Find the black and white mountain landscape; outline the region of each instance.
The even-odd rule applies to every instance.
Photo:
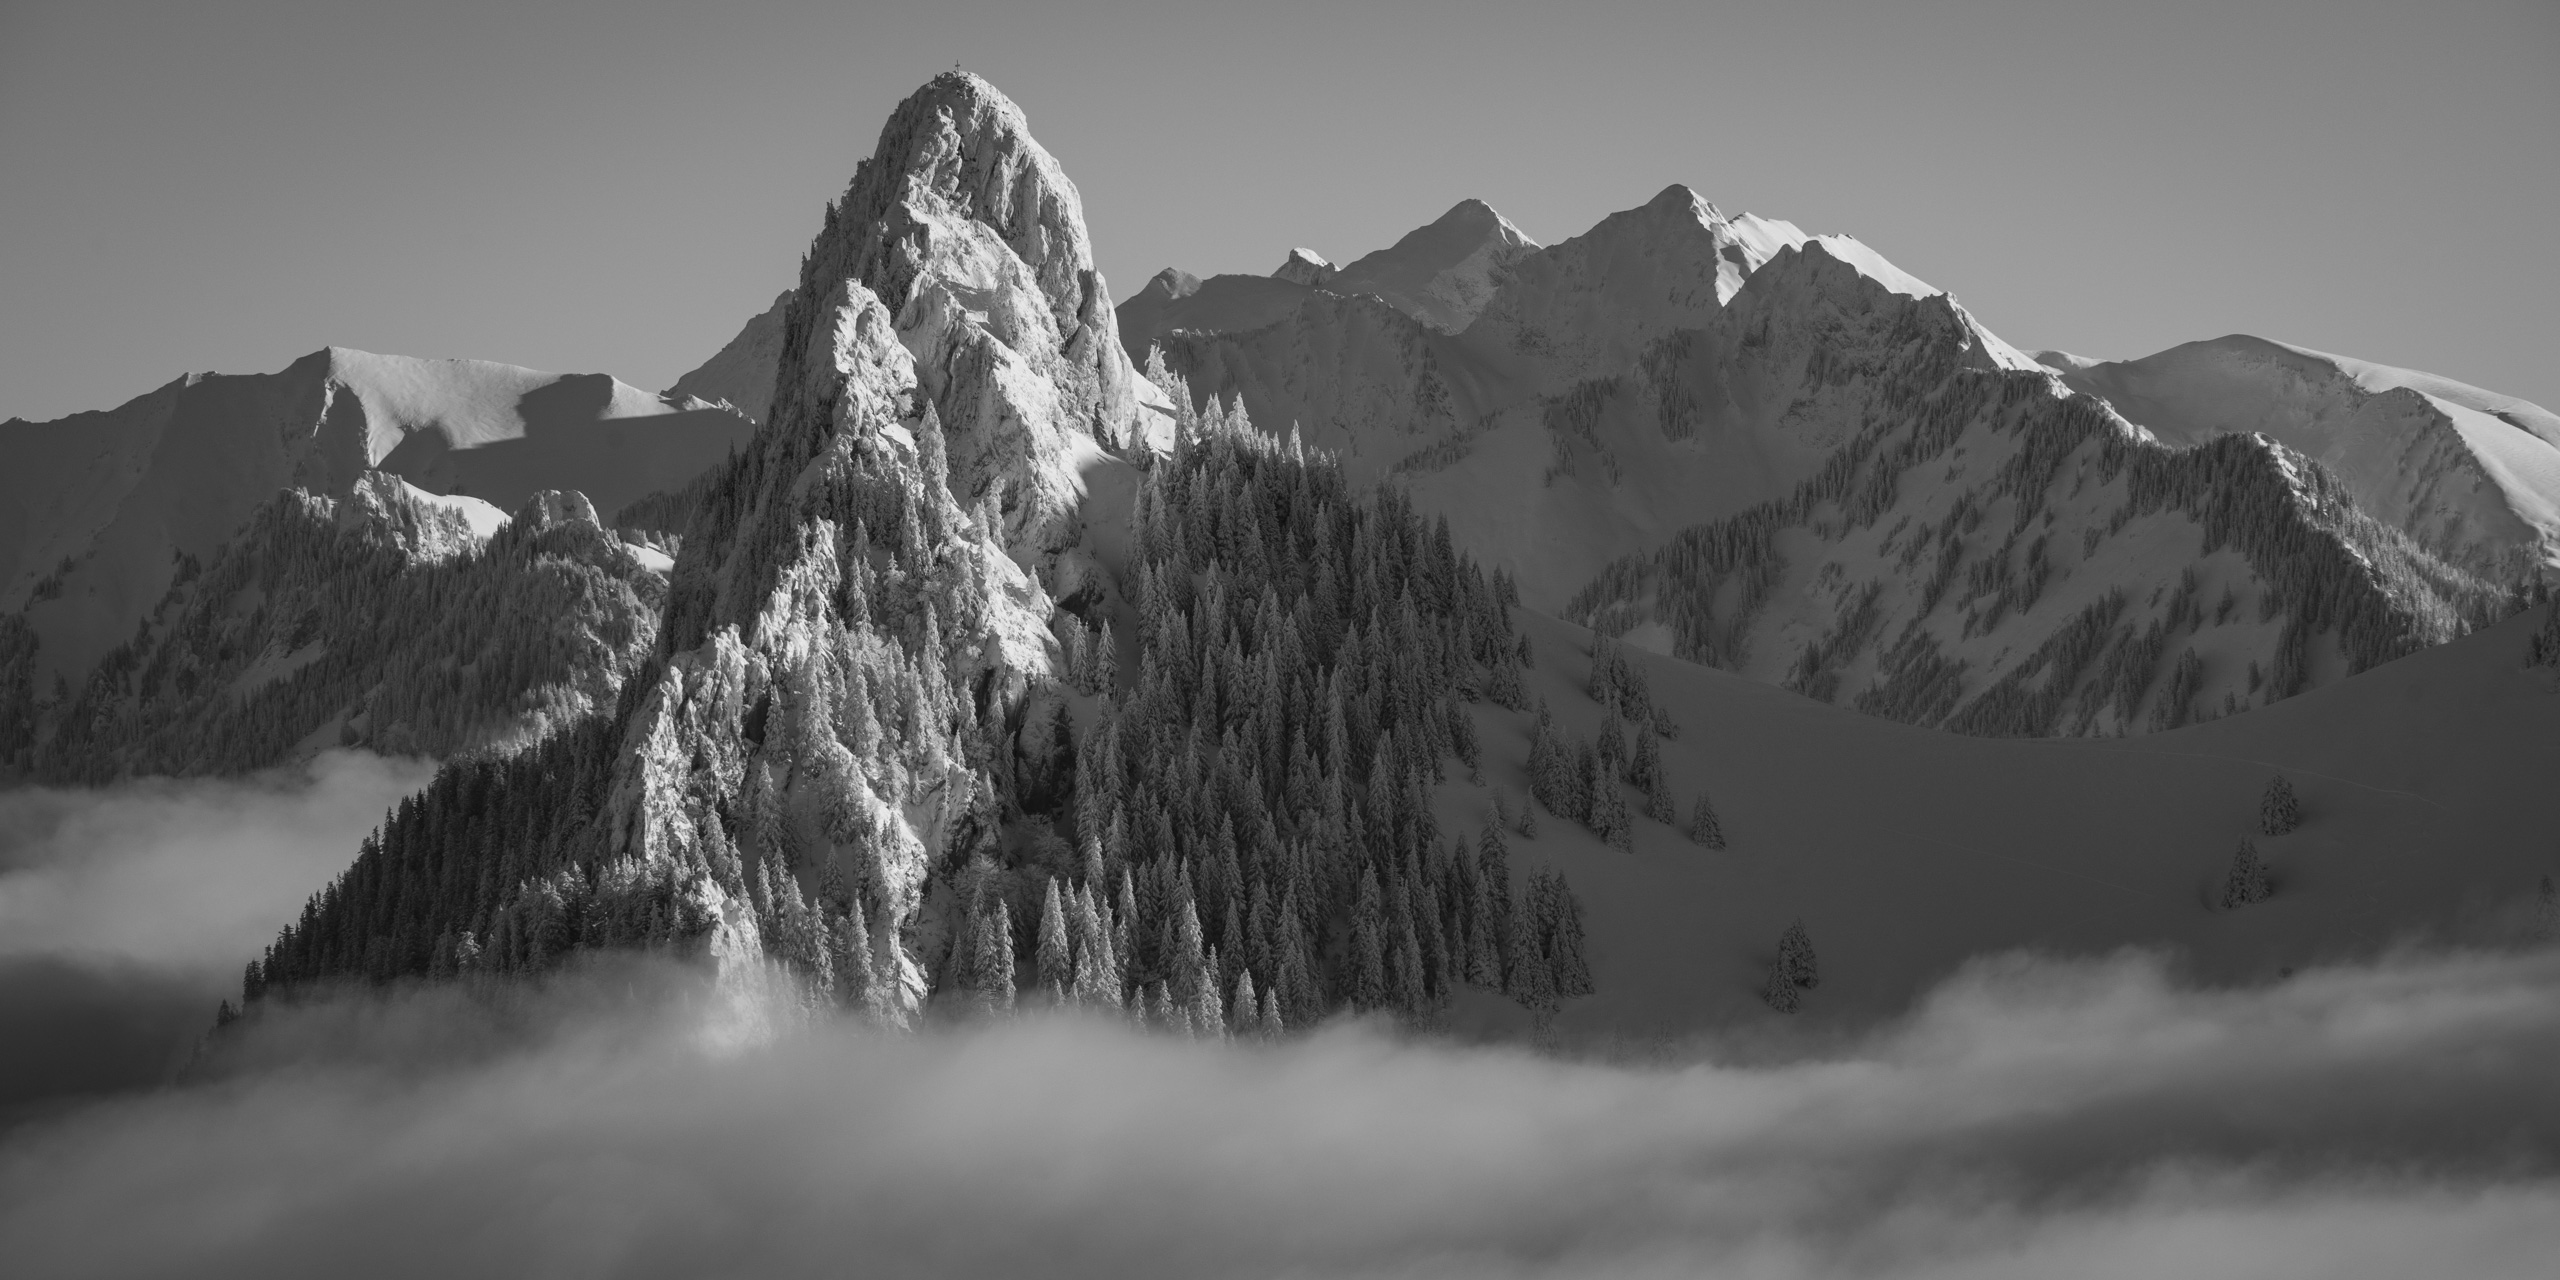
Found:
[[[0,1253],[43,1275],[465,1271],[538,1274],[2543,1274],[2560,1230],[2560,414],[2447,378],[2236,333],[2121,361],[2017,347],[1862,240],[1728,209],[1676,183],[1547,246],[1473,197],[1364,257],[1273,244],[1268,276],[1163,270],[1114,304],[1076,184],[997,85],[955,69],[900,101],[810,235],[797,280],[673,386],[328,347],[271,372],[191,373],[123,404],[0,430],[0,978],[13,995],[0,1089]]]

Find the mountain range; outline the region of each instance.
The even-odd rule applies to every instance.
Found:
[[[1296,1025],[1346,1006],[1494,1033],[1632,1034],[1811,1000],[1840,1014],[1884,1012],[1974,948],[2179,942],[2220,972],[2253,973],[2425,927],[2504,920],[2530,869],[2528,787],[2480,782],[2548,769],[2560,625],[2535,610],[2560,562],[2560,419],[2533,405],[2435,377],[2236,335],[2115,364],[2016,348],[1860,241],[1722,209],[1681,185],[1548,247],[1476,200],[1343,267],[1296,247],[1269,277],[1162,272],[1114,307],[1073,184],[992,84],[953,72],[907,98],[817,228],[796,283],[668,392],[484,363],[322,350],[273,375],[193,375],[105,412],[0,427],[16,468],[0,485],[0,764],[38,780],[238,771],[344,744],[447,760],[250,968],[246,1006],[333,981],[536,971],[586,948],[650,947],[703,957],[742,981],[895,1023],[1040,999],[1103,1004],[1197,1032]],[[1801,997],[1779,934],[1810,917],[1858,975]],[[2221,879],[2244,830],[2269,840],[2244,858],[2275,905],[2225,895]],[[2314,817],[2302,837],[2253,809],[2282,774]],[[1918,924],[1893,918],[1924,882],[1965,904]],[[2419,878],[2410,841],[2449,849]]]

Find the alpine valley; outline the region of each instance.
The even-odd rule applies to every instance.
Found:
[[[2560,415],[2452,380],[2237,334],[2120,362],[2017,349],[1861,241],[1723,209],[1678,184],[1553,246],[1475,200],[1346,265],[1295,247],[1268,277],[1161,272],[1114,307],[1073,184],[992,84],[954,71],[904,100],[817,227],[795,284],[663,394],[590,375],[324,349],[271,374],[189,375],[114,409],[0,429],[0,767],[21,784],[246,772],[345,747],[443,762],[256,957],[226,1021],[347,984],[501,982],[601,950],[645,950],[702,964],[764,1011],[842,1009],[890,1026],[1070,1003],[1200,1035],[1275,1035],[1355,1010],[1457,1035],[1599,1043],[1779,1017],[1858,1024],[1896,1014],[1972,955],[2172,948],[2206,981],[2248,980],[2422,936],[2508,940],[2555,927],[2547,785],[2560,759]]]

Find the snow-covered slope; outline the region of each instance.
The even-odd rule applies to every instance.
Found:
[[[790,295],[786,290],[766,310],[750,318],[726,345],[701,365],[679,378],[665,393],[667,399],[680,403],[690,401],[729,405],[753,423],[761,423],[767,415],[782,339],[785,307]]]
[[[1398,477],[1421,508],[1447,517],[1461,545],[1515,574],[1525,603],[1630,632],[1636,641],[1900,718],[2000,733],[2089,733],[2149,728],[2293,693],[2502,615],[2519,580],[2506,563],[2434,526],[2419,537],[2399,507],[2366,498],[2356,469],[2329,470],[2311,449],[2234,438],[2213,450],[2180,449],[2108,412],[1861,242],[1748,215],[1733,218],[1679,186],[1564,243],[1519,257],[1464,333],[1402,332],[1275,280],[1196,288],[1123,313],[1193,393],[1241,400],[1258,426],[1340,450],[1355,478]],[[2500,425],[2505,473],[2532,477],[2539,437]],[[2455,405],[2435,420],[2498,421]],[[2517,542],[2515,520],[2487,537]],[[2383,392],[2415,407],[2420,392]]]
[[[2445,559],[2490,574],[2515,575],[2521,561],[2560,567],[2560,419],[2538,406],[2431,375],[2383,366],[2242,335],[2183,345],[2132,361],[2100,363],[2053,352],[2039,355],[2074,388],[2108,400],[2125,417],[2173,444],[2198,444],[2228,433],[2260,433],[2322,463],[2344,480],[2362,506]]]
[[[1683,820],[1701,792],[1718,808],[1728,847],[1704,850],[1672,826],[1640,821],[1629,853],[1613,850],[1579,824],[1541,812],[1536,838],[1510,837],[1514,867],[1561,869],[1586,903],[1595,996],[1568,1004],[1555,1025],[1566,1040],[1631,1041],[1776,1020],[1759,999],[1780,931],[1801,918],[1820,953],[1821,981],[1798,1017],[1832,1028],[1896,1015],[1967,959],[2010,950],[2095,958],[2125,947],[2163,948],[2204,983],[2269,982],[2295,970],[2422,939],[2468,944],[2512,943],[2529,926],[2537,878],[2553,870],[2546,795],[2560,763],[2560,673],[2521,666],[2527,635],[2546,615],[2540,610],[2276,706],[2176,731],[2121,740],[2018,742],[1957,737],[1861,717],[1732,675],[1645,654],[1631,656],[1683,731],[1659,746]],[[1527,683],[1571,739],[1589,739],[1606,714],[1586,693],[1591,635],[1541,617],[1522,618],[1540,660]],[[1523,765],[1534,714],[1477,707],[1487,784],[1508,790],[1515,810],[1529,785]],[[2267,902],[2222,911],[2220,889],[2242,836],[2255,834],[2276,888]],[[2296,833],[2259,835],[2259,796],[2280,770],[2300,792],[2305,821]],[[1474,833],[1489,816],[1489,792],[1454,780],[1436,791],[1443,829]],[[1463,1010],[1488,1029],[1526,1030],[1518,1007],[1485,999]]]
[[[48,422],[0,423],[0,454],[13,462],[0,472],[0,610],[23,610],[42,643],[39,683],[61,673],[75,682],[105,650],[127,639],[185,562],[207,563],[278,490],[299,487],[323,495],[345,494],[368,468],[388,472],[429,493],[471,496],[510,511],[541,490],[576,489],[607,511],[655,490],[678,487],[726,455],[752,428],[728,409],[679,408],[602,374],[560,375],[483,361],[414,359],[330,347],[271,375],[190,375],[116,408]]]

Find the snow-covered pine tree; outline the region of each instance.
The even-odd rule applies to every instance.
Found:
[[[1810,989],[1819,986],[1819,969],[1813,946],[1802,920],[1792,922],[1782,934],[1778,947],[1779,963],[1789,980],[1799,987]]]
[[[1257,1033],[1257,1018],[1261,1008],[1250,970],[1239,971],[1228,1007],[1231,1012],[1230,1035],[1236,1038],[1248,1038]]]
[[[1777,1012],[1791,1014],[1799,1011],[1802,999],[1797,985],[1788,974],[1785,964],[1781,962],[1772,965],[1762,992],[1762,999]]]
[[[1351,970],[1348,992],[1353,1008],[1365,1010],[1381,1007],[1387,1000],[1382,894],[1373,868],[1363,871],[1352,919],[1351,942]]]
[[[831,923],[838,1001],[845,1007],[873,1016],[879,1012],[879,995],[865,910],[857,895],[846,912],[835,917]]]
[[[1644,812],[1649,819],[1667,826],[1675,824],[1678,820],[1675,806],[1671,797],[1668,780],[1657,770],[1646,787]]]
[[[1285,1027],[1277,992],[1266,988],[1261,994],[1258,1027],[1260,1037],[1266,1041],[1277,1041],[1282,1037]]]
[[[1534,1014],[1550,1013],[1558,1006],[1555,976],[1549,960],[1542,950],[1540,935],[1530,911],[1528,895],[1523,895],[1516,909],[1512,931],[1516,944],[1506,975],[1506,993]]]
[[[1200,959],[1188,984],[1192,997],[1187,1009],[1191,1033],[1204,1038],[1223,1039],[1226,1032],[1226,1006],[1218,985],[1219,961],[1216,949],[1212,946]]]
[[[1076,985],[1075,965],[1059,884],[1054,876],[1046,883],[1036,954],[1035,966],[1040,990],[1055,1003],[1062,1003]]]
[[[1623,853],[1631,851],[1633,824],[1625,799],[1622,785],[1613,773],[1603,770],[1594,778],[1597,794],[1593,824],[1600,831],[1609,847]]]
[[[1015,994],[1015,960],[1009,911],[998,894],[988,893],[983,896],[974,940],[975,950],[974,977],[976,1002],[983,1011],[990,1013],[1007,1013],[1013,1009]]]
[[[2244,837],[2234,855],[2226,880],[2221,906],[2228,910],[2264,901],[2270,894],[2266,869],[2251,838]]]
[[[1560,997],[1571,998],[1593,994],[1595,989],[1585,953],[1583,909],[1562,873],[1550,872],[1548,876],[1548,954],[1555,990]]]
[[[1650,793],[1663,773],[1660,750],[1659,739],[1639,723],[1629,765],[1629,779],[1632,784]]]
[[[1598,803],[1603,783],[1614,783],[1614,776],[1601,763],[1597,751],[1590,741],[1578,742],[1571,761],[1567,799],[1570,806],[1569,816],[1597,830],[1594,807]]]
[[[1726,841],[1717,812],[1712,805],[1707,793],[1702,789],[1696,795],[1687,829],[1688,838],[1694,843],[1706,848],[1719,850],[1726,847]]]
[[[2301,807],[2293,786],[2284,774],[2278,772],[2270,781],[2262,796],[2261,809],[2261,833],[2271,837],[2285,835],[2297,829],[2302,823]]]

